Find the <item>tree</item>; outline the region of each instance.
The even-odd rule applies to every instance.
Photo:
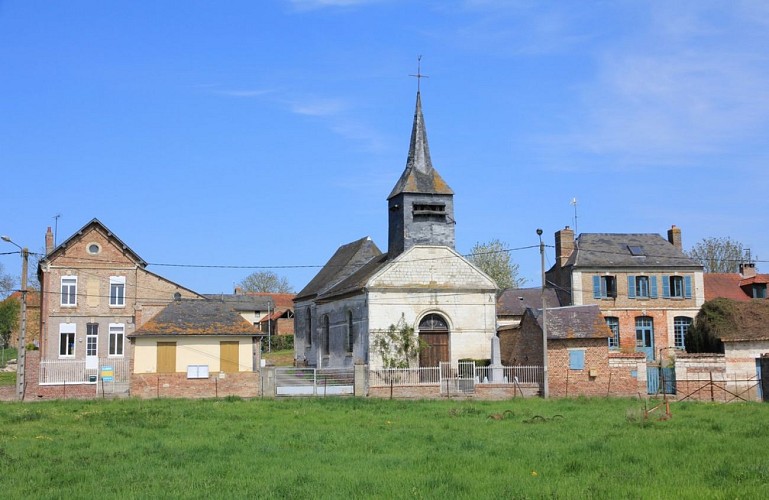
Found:
[[[518,264],[512,263],[509,252],[506,248],[507,245],[497,239],[484,243],[478,243],[472,248],[471,253],[468,257],[468,260],[494,280],[499,288],[519,288],[525,284],[525,278],[519,277],[519,268]]]
[[[734,273],[739,272],[739,263],[751,261],[745,258],[745,252],[742,243],[733,240],[727,237],[710,237],[702,240],[693,246],[691,250],[687,253],[688,257],[703,265],[705,273]]]
[[[9,347],[9,343],[11,332],[16,328],[20,314],[20,302],[15,298],[8,298],[0,303],[0,344],[4,347]]]
[[[256,271],[239,282],[236,286],[246,292],[288,293],[291,293],[293,290],[287,278],[279,276],[275,273],[271,271]]]
[[[4,269],[2,264],[0,264],[0,299],[7,297],[14,288],[15,283],[15,279],[10,275],[4,273]]]
[[[414,328],[406,324],[402,316],[397,325],[392,323],[387,330],[375,332],[372,344],[374,352],[378,354],[382,360],[383,368],[409,368],[412,361],[416,360],[419,353],[427,347],[426,343],[415,334]]]

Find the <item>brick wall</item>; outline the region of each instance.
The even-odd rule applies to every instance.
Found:
[[[222,379],[218,372],[205,379],[187,379],[186,373],[161,374],[131,374],[130,395],[141,398],[156,398],[160,397],[171,398],[210,398],[232,396],[238,396],[248,398],[261,396],[261,384],[259,372],[241,372],[239,373],[226,373]]]
[[[47,385],[43,386],[39,385],[39,371],[41,351],[27,351],[26,355],[25,386],[25,401],[52,399],[91,399],[97,397],[97,384],[75,384]]]
[[[571,339],[567,340],[550,340],[548,346],[549,389],[551,397],[567,397],[586,396],[590,397],[625,396],[645,396],[646,390],[645,361],[643,355],[630,354],[626,356],[616,355],[610,360],[605,339]],[[585,349],[584,369],[570,369],[569,364],[569,349]]]

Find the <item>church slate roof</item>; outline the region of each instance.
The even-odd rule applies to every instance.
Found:
[[[388,200],[402,193],[453,195],[453,191],[433,167],[431,159],[422,110],[420,93],[418,92],[410,145],[406,168],[388,197]]]
[[[703,267],[688,257],[668,241],[657,234],[586,233],[580,235],[576,242],[575,249],[567,261],[566,266],[589,268],[596,267],[619,267],[626,268],[649,267],[701,268]]]
[[[382,255],[382,253],[376,245],[368,236],[345,245],[340,246],[334,254],[318,273],[294,298],[294,302],[315,297],[330,289],[353,274],[374,257]]]
[[[362,291],[368,282],[370,277],[372,276],[380,269],[390,262],[387,254],[382,254],[373,258],[363,265],[355,272],[335,286],[329,289],[317,297],[319,301],[328,300],[336,297],[350,294]]]
[[[128,337],[159,336],[194,336],[207,335],[236,336],[240,335],[247,336],[261,335],[258,329],[238,313],[231,302],[227,301],[203,299],[180,299],[172,302],[150,320]]]

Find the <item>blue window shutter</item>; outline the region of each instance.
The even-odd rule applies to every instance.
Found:
[[[686,276],[684,277],[685,283],[685,298],[691,298],[692,296],[692,283],[691,276]]]
[[[597,298],[601,298],[601,280],[600,276],[593,276],[593,288],[594,298],[599,299]]]
[[[573,350],[569,352],[569,368],[573,370],[580,370],[584,369],[585,350]]]
[[[670,298],[670,276],[664,275],[663,274],[662,278],[663,298]]]
[[[635,276],[628,276],[628,298],[635,298]]]
[[[657,298],[658,296],[657,277],[655,276],[651,276],[649,277],[650,285],[650,294],[651,298]]]

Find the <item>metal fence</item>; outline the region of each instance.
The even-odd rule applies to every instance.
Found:
[[[325,368],[320,369],[310,368],[275,368],[275,387],[276,395],[283,396],[328,395],[354,394],[354,370],[346,368],[339,369]]]
[[[109,382],[122,383],[130,382],[129,360],[124,358],[99,358],[98,368],[86,368],[85,360],[41,360],[39,372],[39,385],[79,384],[95,384],[100,380],[101,368],[112,368],[111,373],[112,378]]]
[[[480,367],[476,366],[472,363],[463,363],[455,365],[444,364],[440,367],[422,368],[403,368],[373,369],[369,371],[369,386],[376,386],[441,385],[443,381],[456,379],[471,380],[476,384],[492,383],[497,384],[507,384],[522,383],[542,384],[543,370],[541,366],[510,366],[494,368],[488,366]]]

